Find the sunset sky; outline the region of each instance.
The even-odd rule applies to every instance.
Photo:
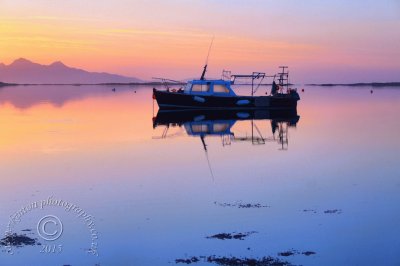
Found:
[[[103,71],[148,79],[155,75],[176,79],[196,77],[200,75],[211,39],[215,38],[209,61],[208,77],[219,77],[223,69],[229,69],[236,73],[259,71],[274,73],[279,65],[289,65],[292,72],[292,78],[299,82],[347,82],[400,81],[400,0],[383,0],[379,1],[363,0],[302,1],[294,0],[273,1],[265,0],[200,0],[196,1],[182,0],[163,1],[159,0],[103,0],[95,1],[67,0],[0,0],[0,62],[7,64],[20,57],[44,64],[61,61],[67,65],[93,71]]]

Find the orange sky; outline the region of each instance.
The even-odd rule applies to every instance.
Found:
[[[210,57],[209,76],[218,77],[224,68],[237,72],[264,71],[270,73],[275,71],[278,65],[290,65],[298,81],[332,81],[336,79],[360,81],[371,79],[378,81],[396,80],[400,67],[400,36],[393,33],[400,28],[400,7],[395,0],[375,1],[355,1],[342,7],[343,1],[327,1],[323,4],[313,1],[304,5],[293,1],[278,3],[257,0],[243,1],[180,1],[176,0],[165,3],[161,1],[103,1],[99,3],[82,3],[76,0],[65,2],[8,0],[0,2],[0,62],[8,64],[20,56],[45,65],[59,60],[68,65],[92,71],[104,71],[147,79],[153,76],[161,76],[179,79],[195,77],[200,74],[212,36],[216,36]],[[351,12],[358,7],[359,13]]]

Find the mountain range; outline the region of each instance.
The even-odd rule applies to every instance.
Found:
[[[6,83],[29,84],[88,84],[111,83],[139,83],[143,81],[138,78],[106,73],[90,72],[80,69],[66,66],[66,65],[59,61],[53,63],[49,65],[44,65],[32,62],[24,58],[20,58],[8,65],[0,63],[0,81]]]

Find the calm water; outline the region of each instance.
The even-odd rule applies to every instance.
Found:
[[[25,212],[13,226],[12,232],[38,240],[42,245],[12,247],[13,255],[8,254],[6,246],[1,247],[0,265],[175,265],[175,259],[185,259],[194,256],[215,256],[257,258],[269,256],[298,265],[400,265],[400,172],[399,168],[400,148],[400,88],[379,88],[370,93],[370,88],[336,87],[332,88],[306,87],[297,110],[297,116],[281,117],[271,114],[233,113],[239,120],[222,115],[211,122],[207,115],[195,114],[191,116],[192,124],[171,114],[154,120],[158,125],[153,129],[153,117],[157,115],[157,107],[153,108],[150,87],[118,87],[116,92],[105,86],[23,86],[0,88],[0,174],[2,183],[0,189],[0,226],[3,239],[10,218],[23,207],[37,202],[37,207]],[[54,241],[45,241],[37,230],[40,219],[48,215],[57,216],[63,225],[62,234]],[[223,240],[205,238],[220,233],[241,233],[254,232],[242,240],[232,239]],[[77,216],[80,210],[92,215],[98,238],[93,237],[83,218]],[[73,210],[50,204],[55,199],[80,207]],[[60,231],[57,224],[50,222],[44,227],[49,235]],[[98,245],[98,257],[86,252],[93,245]],[[277,253],[293,251],[295,255],[284,257]],[[307,256],[300,253],[311,251],[317,254]],[[253,208],[239,208],[247,204],[252,204]],[[201,261],[195,265],[209,265]]]

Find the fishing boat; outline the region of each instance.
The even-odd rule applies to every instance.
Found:
[[[223,79],[205,79],[207,64],[206,64],[201,75],[200,79],[191,80],[182,88],[177,90],[175,89],[158,90],[153,87],[153,99],[155,99],[160,109],[288,109],[297,107],[297,103],[300,99],[299,95],[296,89],[289,88],[289,74],[286,66],[280,67],[282,71],[276,75],[272,76],[268,76],[264,73],[258,72],[254,72],[248,75],[232,75],[229,80]],[[251,96],[241,96],[236,94],[230,85],[234,85],[236,80],[242,78],[251,79]],[[269,95],[255,96],[254,91],[255,82],[262,80],[267,77],[273,77],[272,87]],[[274,80],[278,76],[278,83]]]

